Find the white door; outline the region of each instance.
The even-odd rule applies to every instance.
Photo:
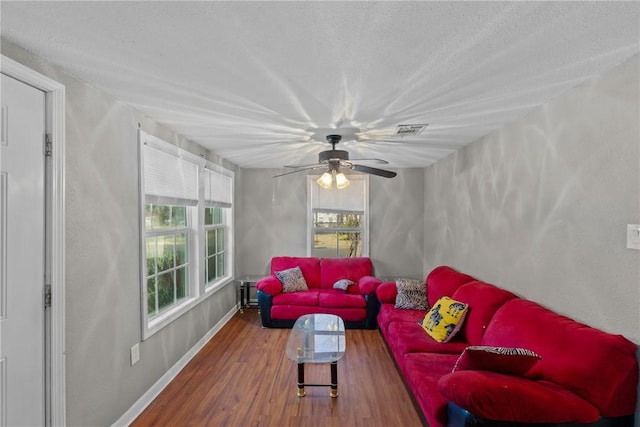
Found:
[[[0,426],[41,426],[45,424],[45,323],[44,314],[45,234],[45,163],[44,150],[45,116],[45,93],[5,75],[1,75],[0,99],[2,106],[2,118],[0,130],[0,361]]]

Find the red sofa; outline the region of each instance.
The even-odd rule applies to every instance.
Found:
[[[344,258],[289,257],[274,257],[271,261],[270,274],[256,283],[257,294],[262,324],[265,327],[292,327],[296,319],[303,315],[317,313],[325,313],[338,315],[343,319],[346,328],[363,328],[374,329],[379,306],[375,292],[377,287],[382,281],[372,275],[374,266],[368,257]],[[275,273],[295,267],[299,267],[309,290],[290,292],[283,292],[283,285]],[[334,284],[341,279],[347,279],[356,283],[345,290],[334,289]]]
[[[635,345],[620,335],[612,335],[577,322],[490,284],[478,281],[447,266],[439,266],[426,277],[427,304],[431,307],[444,295],[469,306],[461,326],[450,342],[438,343],[417,323],[424,318],[428,311],[395,308],[397,287],[395,282],[385,282],[378,286],[376,292],[381,305],[378,317],[379,329],[416,403],[430,426],[516,426],[520,425],[571,426],[633,426],[638,384],[638,365]],[[485,350],[496,347],[502,350],[527,349],[541,356],[522,372],[507,372],[512,359],[500,359],[501,364],[471,363],[461,368],[461,354],[470,346],[484,346],[467,350]]]

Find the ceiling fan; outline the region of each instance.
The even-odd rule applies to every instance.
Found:
[[[332,149],[324,151],[319,153],[319,163],[302,165],[287,165],[283,167],[294,168],[295,170],[274,176],[274,178],[303,171],[317,169],[325,169],[325,173],[318,180],[318,184],[326,188],[331,188],[333,182],[335,181],[337,188],[344,188],[350,183],[344,174],[343,170],[351,170],[388,178],[392,178],[396,176],[396,172],[389,171],[356,163],[353,162],[374,162],[378,164],[388,164],[387,161],[380,159],[356,159],[350,160],[348,151],[341,150],[336,150],[335,147],[342,139],[341,135],[333,134],[326,137],[327,141],[332,145]]]

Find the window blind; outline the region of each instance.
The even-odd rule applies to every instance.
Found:
[[[156,149],[145,144],[143,154],[145,203],[194,206],[198,204],[198,166],[194,163]]]
[[[209,169],[204,169],[204,201],[207,206],[222,207],[232,207],[232,178],[228,176]]]
[[[346,188],[340,189],[326,189],[319,186],[316,182],[312,182],[312,203],[313,209],[317,211],[334,212],[353,212],[364,213],[366,200],[365,193],[366,188],[364,178],[356,176],[349,176],[350,184]]]

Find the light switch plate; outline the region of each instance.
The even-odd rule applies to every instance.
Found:
[[[139,361],[140,357],[139,347],[139,343],[136,343],[135,345],[131,347],[130,352],[130,358],[131,366],[132,366]]]
[[[640,224],[627,224],[627,248],[632,249],[640,250]]]

